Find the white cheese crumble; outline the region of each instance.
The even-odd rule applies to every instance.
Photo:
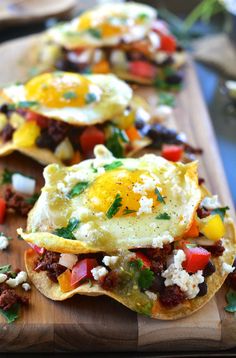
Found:
[[[60,256],[59,263],[61,265],[66,267],[70,269],[72,269],[72,268],[78,260],[78,259],[77,255],[73,254],[62,253]]]
[[[145,293],[149,298],[150,299],[154,301],[158,300],[157,299],[157,294],[154,293],[150,291],[146,290]]]
[[[102,261],[105,265],[109,267],[114,265],[116,264],[118,260],[118,256],[104,256],[104,257]]]
[[[68,172],[64,179],[64,181],[68,184],[70,184],[72,182],[77,182],[88,181],[88,178],[91,173],[87,170],[82,169],[82,170],[74,172],[75,171]]]
[[[133,187],[133,191],[134,193],[138,193],[142,195],[146,195],[147,193],[147,191],[154,191],[157,186],[160,185],[160,181],[159,178],[151,176],[148,176],[144,174],[139,177],[141,178],[143,182],[142,184],[138,183],[135,183]],[[163,189],[159,188],[158,188],[160,192]]]
[[[88,223],[81,224],[77,231],[74,231],[74,236],[80,238],[80,240],[91,241],[93,241],[97,239],[102,237],[102,232],[96,228],[95,227],[93,222],[86,222]]]
[[[57,188],[61,193],[66,194],[68,190],[68,189],[63,182],[60,182],[57,184]]]
[[[172,117],[173,113],[173,112],[172,108],[166,105],[158,105],[153,112],[153,117],[156,119],[155,122],[159,122],[157,120],[157,118],[163,120],[168,120]]]
[[[220,203],[217,195],[215,195],[211,197],[205,197],[202,201],[200,205],[200,207],[205,207],[205,208],[210,210],[211,209],[215,209],[221,207],[221,204]]]
[[[174,241],[174,239],[170,234],[168,231],[165,231],[164,233],[160,235],[155,238],[153,238],[152,245],[153,248],[163,248],[163,245],[166,244],[170,243]]]
[[[166,287],[171,286],[175,284],[180,287],[181,291],[183,291],[188,299],[192,299],[196,297],[199,292],[199,284],[204,282],[204,278],[202,274],[203,273],[202,269],[193,274],[189,276],[188,272],[183,269],[182,266],[183,261],[185,261],[186,257],[183,250],[174,251],[174,262],[161,274],[165,279],[164,283]]]
[[[93,268],[91,271],[92,274],[94,279],[97,281],[101,278],[105,276],[108,272],[108,271],[105,267],[101,266],[96,266],[98,267]]]
[[[14,190],[20,192],[24,194],[32,195],[34,193],[36,185],[36,181],[33,179],[25,176],[18,173],[16,173],[12,175],[12,186]]]
[[[32,290],[31,289],[31,287],[29,283],[26,282],[22,284],[22,288],[26,291]]]
[[[226,273],[228,274],[233,272],[235,268],[235,267],[232,266],[224,262],[222,265],[222,272],[223,274]]]
[[[8,276],[6,274],[2,273],[0,273],[0,283],[1,283],[5,282]]]
[[[138,216],[144,213],[152,213],[153,200],[151,197],[150,199],[145,196],[142,196],[140,200],[139,201],[140,207],[137,213]]]
[[[9,245],[9,240],[3,235],[1,236],[0,237],[0,250],[2,250],[6,249]]]
[[[104,165],[109,164],[111,164],[115,159],[113,155],[105,146],[101,145],[96,145],[94,151],[95,159],[93,160],[93,164],[94,168],[104,167]]]
[[[9,286],[13,288],[18,286],[19,285],[27,281],[27,273],[24,271],[20,271],[15,278],[9,278],[6,282]]]

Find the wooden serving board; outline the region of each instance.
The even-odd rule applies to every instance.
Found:
[[[217,350],[236,346],[236,323],[235,316],[226,313],[223,308],[225,304],[224,295],[224,288],[202,309],[190,317],[175,321],[159,321],[138,315],[106,297],[95,297],[77,296],[64,302],[59,303],[48,300],[33,288],[30,297],[30,308],[22,310],[21,318],[12,325],[7,325],[0,316],[0,351],[78,351],[83,352],[94,351],[150,351]],[[178,96],[178,103],[175,113],[175,117],[168,125],[186,133],[190,144],[203,148],[204,153],[200,161],[200,175],[206,179],[207,185],[213,193],[218,193],[223,204],[233,207],[211,124],[199,87],[192,63],[189,61],[186,66],[186,73],[185,88]],[[2,61],[0,68],[0,79],[2,84],[24,79],[23,64],[19,60],[32,42],[33,36],[6,44],[0,46],[0,57]],[[0,265],[10,263],[15,267],[24,267],[23,253],[27,245],[17,238],[15,231],[18,226],[25,226],[25,220],[14,215],[8,215],[6,223],[0,230],[13,237],[9,250],[0,254]],[[28,158],[16,153],[0,160],[0,168],[7,168],[37,177],[39,189],[43,183],[42,172],[43,167]],[[153,100],[156,95],[155,89],[143,88],[136,91],[149,100]]]

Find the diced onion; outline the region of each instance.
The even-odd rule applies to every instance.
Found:
[[[59,264],[66,267],[70,269],[72,269],[72,268],[78,260],[78,259],[77,255],[72,254],[68,254],[62,253],[59,260]]]
[[[36,181],[33,179],[22,175],[18,173],[16,173],[12,175],[12,185],[14,190],[21,193],[31,195],[33,195],[35,191]]]
[[[58,158],[63,161],[64,160],[69,160],[73,157],[74,153],[74,150],[71,143],[68,138],[65,138],[56,148],[54,153],[56,156]]]

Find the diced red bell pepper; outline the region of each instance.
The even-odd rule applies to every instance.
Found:
[[[174,37],[170,35],[161,35],[161,43],[160,50],[170,53],[172,53],[176,51],[176,41]]]
[[[175,162],[179,161],[181,158],[183,154],[183,148],[182,146],[174,145],[166,145],[164,144],[162,148],[161,155],[163,157],[168,160]]]
[[[136,255],[136,259],[140,259],[141,260],[143,264],[143,268],[150,268],[151,266],[151,262],[150,260],[146,255],[141,252],[136,252],[135,255]]]
[[[98,144],[104,144],[105,142],[105,135],[103,131],[99,129],[94,126],[90,126],[92,127],[87,127],[83,132],[80,137],[80,143],[83,154],[87,156],[91,155],[95,146]]]
[[[43,248],[31,243],[28,244],[34,249],[34,250],[37,254],[42,255],[44,254],[45,250],[45,248]]]
[[[129,72],[134,75],[137,76],[146,78],[150,79],[155,78],[156,74],[157,74],[157,70],[155,66],[145,61],[131,61],[133,62],[129,62]]]
[[[97,260],[92,258],[87,258],[78,262],[73,266],[72,271],[71,280],[71,284],[72,286],[77,284],[84,279],[94,278],[93,277],[91,271],[94,267],[98,266]]]
[[[27,121],[31,121],[36,122],[36,123],[40,128],[44,128],[48,127],[48,118],[45,117],[37,113],[31,111],[27,111],[26,115],[26,119]]]
[[[4,222],[5,217],[6,213],[6,201],[2,198],[0,198],[0,224],[3,224]]]
[[[194,273],[198,271],[199,270],[203,270],[209,261],[212,254],[205,249],[201,247],[195,247],[191,248],[185,247],[184,250],[186,256],[186,260],[184,261],[182,265],[185,270],[189,273]]]

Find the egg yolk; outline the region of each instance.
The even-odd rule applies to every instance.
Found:
[[[139,201],[143,195],[139,193],[133,191],[134,185],[137,184],[143,184],[142,175],[148,176],[150,174],[148,172],[141,170],[136,170],[132,171],[125,169],[121,170],[112,170],[105,173],[97,178],[93,183],[88,190],[88,203],[92,210],[96,212],[101,212],[106,213],[114,202],[115,199],[118,193],[121,199],[121,205],[118,211],[115,215],[117,217],[122,216],[127,214],[127,211],[133,211],[127,215],[135,216],[138,211],[140,207]],[[146,197],[150,199],[151,197],[153,200],[153,207],[155,207],[159,204],[154,190],[149,190],[151,191],[146,191]]]
[[[91,102],[91,95],[93,96],[93,100],[96,102],[99,96],[96,95],[100,92],[100,88],[94,84],[86,78],[80,75],[71,73],[66,73],[57,72],[53,73],[47,73],[37,76],[32,79],[25,85],[26,99],[30,101],[35,101],[47,107],[53,108],[74,107],[81,107],[86,104]]]

